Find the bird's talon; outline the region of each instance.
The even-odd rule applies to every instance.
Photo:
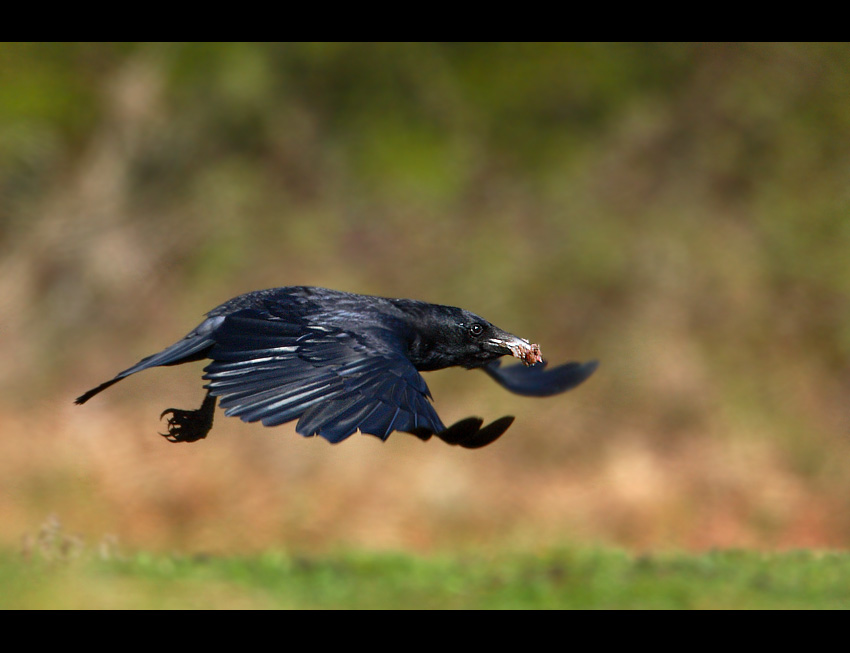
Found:
[[[212,412],[203,407],[198,410],[184,410],[173,408],[167,409],[161,413],[160,420],[170,413],[166,420],[168,428],[168,433],[158,433],[171,443],[184,442],[193,442],[205,438],[212,426]]]

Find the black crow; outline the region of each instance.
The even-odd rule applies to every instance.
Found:
[[[206,319],[177,343],[143,360],[75,399],[79,405],[125,377],[148,368],[212,359],[204,370],[207,394],[198,410],[166,409],[160,418],[169,414],[167,439],[172,442],[193,442],[206,437],[212,426],[216,396],[228,415],[272,426],[298,419],[296,431],[305,436],[319,435],[336,444],[359,430],[385,439],[394,431],[408,432],[424,440],[434,435],[449,443],[472,449],[490,444],[505,432],[515,418],[506,416],[482,428],[482,419],[470,417],[446,428],[431,405],[430,392],[420,373],[455,366],[480,368],[511,392],[528,396],[548,396],[569,390],[590,377],[598,362],[568,363],[547,371],[538,346],[506,332],[466,310],[412,300],[383,298],[310,287],[286,287],[251,292],[231,299],[208,313]],[[497,358],[510,353],[526,364],[501,368]]]

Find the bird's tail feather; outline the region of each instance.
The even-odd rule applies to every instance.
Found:
[[[194,333],[156,354],[146,357],[133,366],[119,373],[115,377],[84,393],[75,400],[75,404],[83,404],[94,396],[127,376],[152,367],[174,365],[206,358],[207,350],[215,343],[211,338],[198,335]]]

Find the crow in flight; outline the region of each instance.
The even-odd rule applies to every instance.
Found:
[[[453,367],[479,368],[512,393],[529,396],[551,396],[575,387],[593,374],[598,362],[570,363],[547,370],[538,346],[506,332],[466,310],[412,300],[383,298],[310,287],[285,287],[252,292],[235,297],[209,312],[206,319],[177,343],[143,360],[75,399],[79,405],[125,377],[148,368],[212,359],[204,370],[207,394],[199,410],[166,409],[160,418],[169,414],[167,439],[172,442],[193,442],[206,437],[212,427],[216,396],[228,415],[272,426],[298,419],[296,431],[305,436],[319,435],[336,444],[359,430],[385,439],[394,431],[407,432],[427,441],[433,434],[446,442],[468,448],[484,447],[499,438],[513,422],[513,416],[503,417],[482,428],[483,420],[472,416],[446,428],[431,405],[429,389],[419,372]],[[501,368],[498,358],[510,353],[526,364]]]

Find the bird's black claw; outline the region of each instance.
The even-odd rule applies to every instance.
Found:
[[[170,442],[193,442],[205,438],[213,425],[202,417],[199,410],[184,410],[171,408],[166,410],[161,414],[160,419],[171,412],[167,420],[168,428],[168,433],[159,433]]]
[[[483,421],[481,418],[471,417],[462,420],[456,423],[435,435],[448,444],[453,445],[459,444],[469,437],[477,433]]]
[[[490,444],[499,438],[510,426],[514,420],[514,416],[505,416],[482,428],[483,419],[472,417],[462,420],[434,435],[448,444],[471,449],[483,447]]]
[[[215,398],[208,393],[200,408],[196,410],[185,410],[173,408],[167,409],[161,413],[160,420],[170,412],[171,416],[167,418],[168,433],[159,433],[170,442],[194,442],[206,437],[212,428],[215,404]]]
[[[434,435],[433,431],[427,428],[419,427],[406,431],[423,441],[427,441]]]
[[[480,429],[459,443],[460,447],[471,449],[477,449],[488,445],[496,441],[511,425],[515,418],[512,416],[505,416]]]

